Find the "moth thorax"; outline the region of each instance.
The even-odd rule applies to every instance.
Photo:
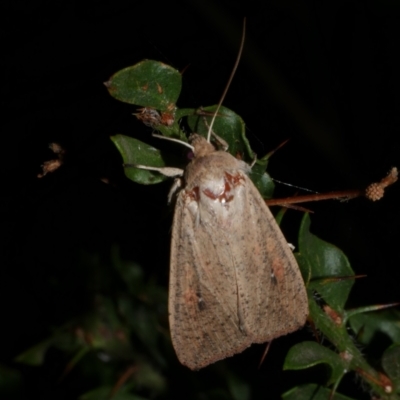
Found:
[[[211,153],[215,151],[215,150],[214,146],[210,143],[203,137],[195,133],[190,135],[189,140],[190,144],[194,147],[194,153],[195,157],[201,157]]]

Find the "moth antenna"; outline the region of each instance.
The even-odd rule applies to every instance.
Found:
[[[280,181],[274,178],[272,178],[274,182],[276,182],[283,185],[304,191],[309,192],[315,194],[319,194],[318,192],[304,187],[294,185],[286,182]]]
[[[246,24],[246,18],[244,18],[243,22],[243,26],[242,37],[240,46],[239,50],[234,66],[222,95],[212,119],[209,128],[207,136],[207,141],[210,142],[211,137],[211,133],[214,122],[221,106],[224,100],[233,78],[237,69],[242,53],[244,45],[245,38]]]
[[[221,147],[222,147],[223,151],[227,151],[229,147],[229,145],[224,139],[219,136],[211,129],[211,134]],[[203,117],[203,121],[206,127],[210,129],[210,127],[205,117]]]
[[[153,137],[155,137],[166,140],[178,143],[183,145],[187,147],[193,151],[194,153],[194,147],[188,143],[181,140],[172,138],[157,134],[152,134]]]

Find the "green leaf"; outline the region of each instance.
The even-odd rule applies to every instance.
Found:
[[[119,135],[112,136],[111,139],[121,154],[123,159],[124,164],[141,165],[160,168],[168,166],[172,166],[167,164],[161,152],[157,149],[145,143],[133,138],[123,135],[117,134]],[[171,178],[169,178],[159,172],[146,170],[129,166],[125,166],[125,175],[134,182],[141,184],[155,184]]]
[[[15,360],[16,362],[25,364],[33,366],[38,366],[43,364],[44,358],[47,351],[54,343],[54,339],[50,338],[35,345],[16,357]]]
[[[310,341],[306,341],[293,346],[289,351],[286,357],[283,368],[285,370],[294,370],[305,369],[323,363],[328,364],[330,367],[332,372],[327,385],[338,382],[346,372],[347,366],[346,364],[338,354],[323,346],[315,342]]]
[[[394,391],[400,394],[400,344],[396,344],[389,347],[384,353],[382,359],[382,366],[384,370],[392,381],[394,387]]]
[[[167,382],[166,377],[162,376],[161,371],[157,368],[153,367],[150,363],[144,363],[140,364],[134,378],[135,382],[139,387],[143,387],[151,389],[153,395],[163,393],[167,388]],[[156,398],[159,396],[151,396]]]
[[[332,390],[315,384],[306,384],[294,388],[288,391],[282,395],[282,400],[325,400],[329,399],[334,400],[355,400],[346,396],[336,393],[331,397]]]
[[[16,369],[0,364],[0,398],[9,400],[14,399],[20,399],[23,397],[22,394],[25,382],[24,382],[22,373]]]
[[[308,285],[308,289],[317,291],[330,306],[338,311],[343,311],[347,299],[355,279],[349,279],[354,273],[347,258],[342,251],[335,246],[320,239],[309,231],[310,223],[310,218],[308,214],[305,214],[302,221],[299,234],[299,250],[300,256],[298,259],[300,267],[305,278],[311,273],[311,279]]]
[[[113,393],[114,387],[110,386],[102,386],[95,389],[80,396],[78,400],[111,400],[109,399],[116,400],[145,400],[149,399],[127,392],[131,389],[132,385],[126,385],[121,388],[111,397],[109,396]]]
[[[177,120],[182,119],[180,118],[191,116],[198,115],[198,109],[192,108],[178,108],[176,111],[175,115]]]
[[[151,107],[161,111],[168,111],[173,112],[181,90],[181,75],[178,71],[171,67],[158,61],[148,60],[144,60],[132,66],[123,69],[114,74],[105,84],[111,96],[121,101],[145,107]]]
[[[253,166],[249,175],[251,179],[261,194],[263,198],[270,198],[272,197],[275,185],[272,179],[269,174],[265,172],[268,162],[268,156],[261,159],[257,159],[256,163]]]
[[[228,370],[225,372],[226,376],[226,380],[229,391],[233,400],[247,400],[251,399],[251,392],[249,384],[244,381],[241,377]]]
[[[157,342],[159,338],[158,323],[156,315],[150,308],[138,303],[133,303],[129,297],[121,297],[118,301],[118,310],[124,318],[133,335],[135,335],[140,341],[141,350],[145,350],[152,355],[159,365],[165,365],[165,359],[157,346]]]
[[[349,318],[349,322],[352,329],[357,335],[357,338],[359,342],[365,345],[369,344],[373,339],[377,332],[385,333],[394,343],[400,343],[400,312],[397,310],[391,309],[389,310],[385,310],[360,314],[355,315]]]
[[[120,249],[118,245],[114,245],[111,250],[111,263],[115,268],[126,285],[130,294],[138,297],[147,289],[144,280],[144,273],[142,267],[138,264],[132,261],[122,260],[120,253]]]

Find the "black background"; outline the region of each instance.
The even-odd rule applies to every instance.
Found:
[[[256,153],[261,156],[289,138],[289,143],[272,156],[268,170],[272,177],[284,182],[320,192],[364,187],[386,175],[390,168],[399,164],[400,65],[398,56],[400,5],[390,1],[272,1],[260,6],[232,1],[178,1],[161,3],[132,1],[8,1],[1,2],[1,122],[2,144],[1,270],[2,362],[9,363],[15,355],[46,337],[48,326],[62,324],[66,317],[85,307],[85,299],[79,291],[80,275],[77,260],[82,249],[108,258],[111,244],[119,244],[124,257],[139,262],[148,273],[167,285],[170,230],[172,213],[166,201],[170,183],[144,187],[128,181],[123,174],[121,158],[109,139],[112,134],[123,133],[156,144],[150,137],[151,132],[131,115],[135,108],[112,99],[102,83],[118,70],[146,58],[159,60],[181,70],[188,66],[183,75],[183,93],[177,104],[184,108],[217,103],[235,61],[241,34],[243,17],[248,16],[244,55],[224,104],[242,116],[247,126],[247,134]],[[347,202],[329,201],[306,205],[313,211],[311,231],[345,251],[356,274],[368,274],[367,278],[356,282],[348,306],[399,301],[399,208],[400,191],[398,183],[388,190],[385,198],[376,204],[361,198]],[[37,178],[42,162],[53,157],[47,145],[51,142],[59,142],[67,151],[66,163],[60,170],[41,179]],[[289,211],[284,220],[283,229],[289,240],[295,243],[301,212]],[[270,370],[276,368],[268,359],[264,375],[266,392],[272,393],[275,382]],[[297,193],[298,189],[277,184],[275,197]],[[256,363],[241,366],[258,374]],[[285,378],[281,378],[277,392],[283,393]],[[76,286],[64,285],[72,276]]]

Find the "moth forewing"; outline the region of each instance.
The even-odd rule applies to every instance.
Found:
[[[248,236],[256,242],[255,256],[253,260],[258,266],[256,274],[256,280],[253,276],[253,282],[258,282],[257,291],[259,299],[259,313],[253,313],[253,319],[257,324],[254,330],[254,342],[262,343],[296,330],[305,324],[308,313],[308,300],[304,282],[297,263],[292,252],[272,214],[256,188],[247,176],[248,203],[248,221],[257,221],[255,225],[259,227],[253,235],[250,231],[251,225],[246,228]],[[248,274],[243,276],[243,280],[248,280],[252,277]]]
[[[202,137],[193,135],[191,142],[195,150],[195,156],[184,172],[184,186],[177,198],[173,223],[170,266],[169,315],[172,341],[180,362],[192,369],[199,369],[219,360],[240,352],[253,343],[262,343],[295,330],[304,325],[308,312],[307,297],[303,281],[296,261],[274,218],[257,190],[247,175],[249,166],[226,152],[218,151]]]

